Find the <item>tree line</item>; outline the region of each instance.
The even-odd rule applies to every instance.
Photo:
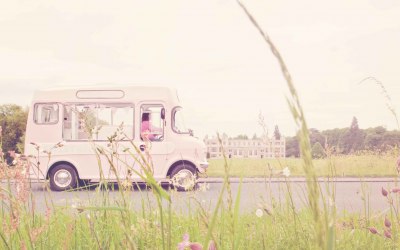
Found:
[[[321,131],[314,128],[309,130],[310,138],[310,142],[312,146],[312,153],[314,158],[322,158],[326,156],[326,149],[329,149],[332,153],[339,154],[352,154],[362,150],[383,151],[394,148],[399,148],[400,144],[400,131],[394,130],[395,131],[390,131],[381,126],[365,129],[360,129],[359,127],[357,118],[353,117],[350,127],[344,128],[339,128]],[[297,136],[286,137],[286,157],[299,157],[300,153],[299,145]]]
[[[309,130],[310,140],[312,147],[312,153],[314,158],[320,158],[325,157],[327,147],[334,153],[339,154],[351,154],[361,150],[385,150],[396,147],[400,148],[400,131],[390,131],[381,126],[365,129],[360,129],[358,123],[357,118],[353,117],[350,127],[344,128],[337,128],[323,131],[313,128]],[[2,129],[1,135],[2,147],[2,152],[15,151],[19,153],[23,153],[24,142],[24,138],[28,113],[28,109],[14,104],[0,105],[0,125]],[[300,151],[297,135],[292,137],[286,137],[286,157],[299,157]],[[280,139],[281,135],[278,126],[275,126],[274,135],[275,139]],[[239,135],[234,139],[248,139],[247,135]],[[252,139],[257,139],[256,133]]]

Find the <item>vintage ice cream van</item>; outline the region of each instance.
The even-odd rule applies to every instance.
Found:
[[[156,180],[162,182],[168,182],[173,179],[173,185],[179,190],[186,190],[191,180],[196,180],[199,173],[205,173],[208,166],[206,158],[206,148],[203,142],[193,136],[192,132],[185,127],[182,109],[176,90],[164,87],[141,87],[137,86],[113,87],[62,88],[37,91],[34,96],[28,117],[25,144],[25,155],[32,156],[31,179],[40,181],[49,180],[51,189],[55,191],[61,191],[77,187],[80,182],[98,182],[103,179],[113,182],[119,180],[126,180],[134,182],[141,182],[140,174],[143,170],[143,163],[138,162],[143,156],[148,157]],[[100,154],[102,148],[107,152],[115,152],[119,157],[111,155],[107,158],[106,153]],[[109,142],[116,141],[114,146]]]

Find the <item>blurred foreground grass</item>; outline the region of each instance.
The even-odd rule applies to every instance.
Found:
[[[126,207],[119,211],[114,209],[97,206],[96,209],[74,208],[69,207],[50,209],[46,215],[39,214],[34,216],[24,209],[20,215],[22,220],[17,228],[13,228],[10,224],[9,213],[1,212],[0,222],[3,226],[0,243],[0,249],[163,249],[162,230],[160,228],[160,214],[148,207],[143,211],[135,211]],[[236,241],[236,249],[313,249],[314,241],[312,230],[312,214],[306,210],[300,211],[293,217],[291,210],[288,206],[278,204],[268,210],[259,210],[254,213],[240,214],[237,219],[235,238],[232,238],[230,213],[224,209],[218,217],[213,237],[219,249],[231,249],[232,240]],[[337,235],[336,249],[396,249],[397,241],[371,234],[368,227],[376,226],[377,230],[381,230],[383,217],[367,220],[358,216],[346,216],[339,218],[334,227]],[[169,244],[164,249],[177,249],[179,243],[183,242],[182,237],[187,233],[190,237],[190,242],[203,242],[206,237],[211,213],[208,209],[203,210],[193,203],[193,207],[187,215],[178,214],[174,212],[169,213],[168,218],[170,224],[164,236],[169,239]],[[393,237],[398,237],[398,231],[393,231]],[[203,244],[205,249],[212,249]],[[188,247],[184,249],[192,249]]]

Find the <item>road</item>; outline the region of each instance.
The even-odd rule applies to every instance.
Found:
[[[339,214],[345,211],[353,213],[363,212],[365,208],[365,204],[364,199],[368,204],[368,208],[372,212],[382,212],[389,208],[388,202],[381,192],[383,186],[387,190],[394,187],[397,182],[391,178],[373,178],[361,180],[356,178],[342,178],[330,183],[333,185],[336,194],[335,205]],[[288,187],[290,188],[296,209],[300,209],[305,206],[307,199],[306,183],[304,178],[291,178],[286,181],[283,179],[250,179],[244,179],[242,186],[242,193],[240,199],[240,212],[252,212],[263,206],[271,207],[273,201],[285,203]],[[52,200],[55,206],[72,208],[70,207],[75,207],[100,204],[101,196],[94,187],[89,190],[85,190],[69,192],[48,192],[43,188],[43,184],[37,183],[32,183],[32,191],[34,196],[36,208],[40,211],[45,211],[46,204],[46,200]],[[190,207],[192,208],[201,204],[204,208],[212,210],[215,206],[223,186],[222,179],[214,178],[201,179],[203,187],[193,192],[183,192],[167,191],[171,194],[172,202],[172,208],[176,211],[186,213]],[[134,209],[141,209],[142,201],[148,201],[156,203],[151,191],[142,186],[132,191],[127,193],[127,198],[131,203]],[[232,178],[230,186],[233,198],[235,198],[239,188],[239,179]],[[120,192],[117,187],[115,191],[109,191],[109,196],[111,200],[118,200],[120,197]],[[324,194],[326,196],[326,179],[319,179],[319,183]],[[5,186],[4,182],[0,185]]]

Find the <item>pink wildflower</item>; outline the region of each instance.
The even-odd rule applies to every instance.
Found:
[[[188,235],[187,233],[183,235],[183,241],[178,244],[178,250],[183,250],[187,249],[196,250],[202,250],[203,248],[201,244],[196,242],[192,243],[190,242],[189,237],[189,233]]]
[[[376,228],[372,227],[368,228],[371,233],[374,234],[378,234],[378,232]]]
[[[194,243],[190,243],[190,249],[193,250],[202,250],[203,248],[201,244],[196,242]]]
[[[10,156],[10,157],[15,159],[16,158],[16,154],[15,151],[8,151],[8,152]]]
[[[388,193],[388,191],[384,188],[382,186],[382,190],[381,191],[383,196],[387,197]]]
[[[46,225],[44,226],[42,226],[38,228],[34,228],[29,234],[30,234],[30,237],[32,242],[36,242],[37,240],[40,236],[46,229]]]
[[[2,126],[0,126],[0,139],[2,136]]]
[[[396,193],[400,192],[400,188],[392,188],[391,191],[392,193]]]
[[[178,244],[178,250],[184,250],[185,248],[190,246],[189,236],[190,235],[186,233],[186,234],[183,235],[183,241]]]

